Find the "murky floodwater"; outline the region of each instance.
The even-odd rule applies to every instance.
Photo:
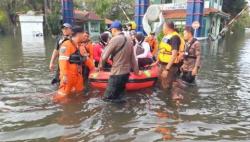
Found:
[[[51,101],[51,93],[56,89],[50,86],[50,80],[52,75],[48,72],[48,66],[51,53],[54,43],[50,38],[44,45],[39,39],[35,40],[31,43],[22,43],[21,39],[9,37],[1,37],[0,48],[0,141],[15,141],[38,142],[51,141],[49,142],[66,141],[72,142],[81,141],[132,141],[137,142],[150,141],[175,140],[198,141],[205,140],[209,141],[222,140],[250,140],[250,49],[250,34],[239,36],[233,36],[221,43],[219,47],[214,44],[209,47],[207,43],[203,43],[203,67],[197,81],[197,85],[187,90],[185,94],[185,100],[181,102],[180,106],[176,106],[169,98],[167,94],[162,93],[159,89],[155,88],[132,93],[127,93],[127,103],[119,105],[106,103],[102,101],[100,95],[103,92],[93,91],[87,96],[83,96],[63,105],[61,104],[56,104]]]

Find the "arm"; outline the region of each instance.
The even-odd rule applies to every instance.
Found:
[[[60,74],[64,77],[62,78],[66,80],[63,81],[67,80],[66,77],[67,79],[68,71],[69,59],[71,52],[70,47],[65,44],[64,44],[60,47],[59,56],[59,62]]]
[[[143,49],[144,49],[144,53],[137,56],[137,58],[146,58],[148,54],[150,51],[150,47],[148,43],[144,42],[142,45]]]
[[[53,71],[54,69],[54,65],[56,61],[59,56],[59,54],[58,50],[54,49],[54,51],[53,51],[51,59],[49,69],[50,67],[50,71]]]
[[[154,57],[157,53],[158,49],[158,43],[156,39],[153,45],[154,48],[152,54]]]
[[[90,56],[89,56],[91,60],[94,60],[93,53],[94,55],[94,48],[92,43],[88,43],[87,47],[88,46]]]
[[[137,60],[134,52],[133,47],[130,48],[132,48],[131,59],[131,63],[134,73],[138,75],[139,73],[139,69]]]
[[[196,59],[195,67],[198,68],[200,67],[201,61],[201,46],[199,42],[196,46],[196,53],[195,51],[196,55],[197,58]]]

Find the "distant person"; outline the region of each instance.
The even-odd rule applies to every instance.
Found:
[[[165,24],[164,22],[163,30],[164,36],[159,46],[159,50],[158,57],[157,61],[152,65],[154,65],[159,63],[160,65],[160,71],[159,76],[161,83],[162,88],[165,89],[170,89],[172,86],[174,81],[177,79],[178,75],[179,65],[181,58],[179,55],[181,50],[184,50],[181,48],[184,48],[184,43],[181,39],[178,33],[176,32],[174,23],[172,22],[166,22]]]
[[[59,52],[60,46],[63,42],[71,38],[72,32],[72,26],[70,24],[66,23],[64,23],[61,28],[62,33],[63,34],[58,37],[57,38],[56,45],[54,51],[53,51],[49,67],[50,71],[53,72],[55,68],[55,64],[56,64],[58,60],[57,60],[59,56]],[[57,66],[57,72],[56,70],[55,76],[51,83],[54,84],[55,84],[60,82],[59,77],[59,69]]]
[[[136,33],[136,30],[137,26],[135,22],[133,21],[131,21],[127,23],[126,26],[126,31],[124,31],[126,37],[127,36],[132,36],[133,33]]]
[[[185,27],[184,34],[184,38],[186,42],[185,47],[184,57],[184,61],[182,66],[181,69],[182,73],[181,78],[182,80],[188,83],[194,83],[195,79],[195,78],[197,75],[201,65],[201,46],[199,41],[195,38],[194,37],[194,30],[191,28],[193,27]]]
[[[156,36],[154,32],[152,32],[146,37],[145,41],[149,43],[150,49],[153,56],[156,57],[157,56],[158,48],[158,42]]]
[[[108,82],[108,86],[104,94],[104,100],[118,100],[122,97],[125,90],[126,83],[128,82],[130,72],[131,68],[132,68],[135,73],[135,74],[139,74],[139,71],[136,59],[133,48],[133,43],[131,39],[131,38],[125,36],[122,32],[122,26],[121,22],[116,20],[112,24],[110,28],[113,36],[109,43],[105,49],[102,56],[101,61],[99,65],[99,69],[101,70],[108,59],[111,55],[113,62],[111,70],[111,75]]]
[[[147,66],[152,64],[153,63],[152,54],[150,50],[150,46],[149,46],[148,42],[145,42],[145,38],[143,33],[141,32],[137,32],[136,37],[135,35],[136,39],[136,46],[135,44],[136,57],[138,61],[138,64],[140,69],[144,69]]]
[[[95,66],[98,67],[101,57],[102,54],[105,48],[109,42],[111,37],[110,38],[109,33],[105,32],[103,33],[99,36],[99,41],[98,43],[94,45],[94,54]],[[111,67],[111,63],[108,59],[108,64],[107,62],[104,68],[108,67],[107,66]]]
[[[85,62],[87,57],[84,58],[81,54],[80,49],[80,45],[82,41],[82,38],[84,33],[82,28],[78,26],[77,26],[73,28],[72,40],[67,40],[61,44],[59,54],[59,58],[60,78],[60,84],[57,97],[56,95],[55,99],[60,101],[60,100],[69,95],[73,95],[75,94],[82,93],[82,92],[84,88],[83,83],[82,71],[82,66],[83,62]]]

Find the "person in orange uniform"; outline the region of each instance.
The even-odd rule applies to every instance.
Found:
[[[55,99],[60,99],[65,97],[66,96],[75,94],[80,93],[83,91],[84,87],[82,73],[82,63],[86,61],[86,57],[82,56],[80,53],[79,46],[82,41],[83,37],[83,30],[81,27],[77,26],[72,29],[73,30],[72,39],[66,41],[61,45],[59,53],[59,57],[60,77],[60,84],[58,92],[58,94]]]
[[[144,40],[149,43],[151,50],[153,56],[155,57],[158,55],[156,55],[158,51],[158,42],[156,36],[155,38],[155,33],[150,33],[150,35]]]
[[[83,34],[83,37],[81,45],[82,48],[86,48],[85,49],[88,55],[88,60],[86,61],[86,65],[83,65],[83,70],[82,68],[84,81],[85,87],[85,91],[88,92],[89,86],[88,80],[90,71],[91,70],[94,68],[94,47],[91,40],[90,41],[90,36],[88,32],[85,31]]]

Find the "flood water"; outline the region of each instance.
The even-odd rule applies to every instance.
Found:
[[[88,141],[92,142],[101,141],[143,142],[164,141],[170,140],[177,141],[208,141],[237,140],[250,141],[250,44],[250,34],[247,34],[228,37],[225,42],[216,43],[212,43],[209,47],[208,43],[203,43],[203,61],[202,69],[197,79],[197,85],[185,90],[184,100],[178,105],[169,98],[169,94],[163,93],[158,87],[135,92],[129,92],[126,96],[126,103],[120,104],[114,104],[103,102],[101,99],[102,92],[93,89],[89,94],[70,101],[65,104],[58,104],[53,102],[51,98],[55,88],[50,85],[52,75],[48,70],[48,66],[54,43],[53,39],[46,38],[44,45],[40,40],[36,41],[22,43],[20,38],[2,36],[0,44],[0,141],[52,142],[69,142]]]

